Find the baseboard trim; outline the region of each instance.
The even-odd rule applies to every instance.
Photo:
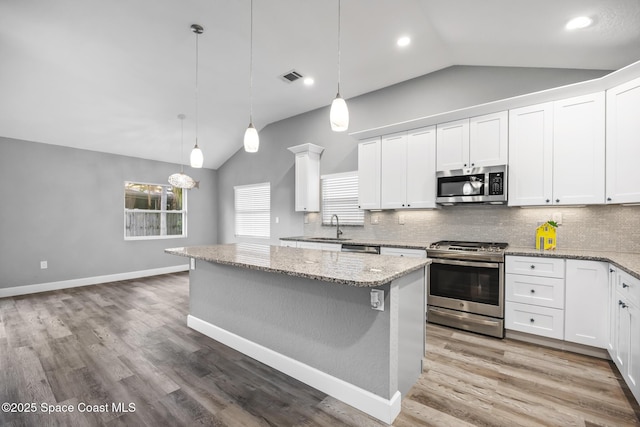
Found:
[[[0,298],[24,295],[43,292],[92,285],[140,278],[164,274],[180,272],[189,270],[189,264],[144,270],[122,273],[76,279],[28,285],[5,288],[0,288]]]
[[[189,315],[187,321],[189,327],[242,353],[282,372],[386,423],[391,424],[401,411],[401,395],[399,391],[395,392],[391,399],[385,399],[377,395],[338,378],[330,375],[310,366],[279,353],[191,315]]]

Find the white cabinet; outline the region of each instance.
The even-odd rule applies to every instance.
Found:
[[[435,208],[435,143],[436,139],[435,126],[429,127],[382,137],[381,142],[381,209],[420,208]]]
[[[604,154],[605,150],[604,111],[604,92],[588,95],[516,109],[509,112],[509,206],[598,204],[604,202]]]
[[[640,187],[635,179],[629,179],[636,174],[640,157],[640,145],[637,140],[640,133],[640,120],[638,116],[640,109],[640,79],[636,79],[606,91],[606,100],[606,203],[640,203]]]
[[[564,271],[565,260],[557,258],[527,257],[518,256],[507,256],[505,263],[505,328],[508,329],[561,340],[564,338],[564,294],[565,290]]]
[[[597,93],[554,102],[553,163],[553,203],[565,205],[586,204],[602,204],[605,200],[605,105],[604,92]]]
[[[565,298],[565,336],[563,340],[600,348],[607,348],[609,329],[608,309],[606,303],[609,299],[608,264],[603,262],[566,259]]]
[[[383,255],[387,255],[405,257],[422,258],[426,258],[426,250],[420,249],[399,248],[391,247],[381,247],[380,254]]]
[[[616,274],[614,298],[611,302],[611,321],[615,325],[614,330],[613,344],[610,353],[613,360],[636,399],[640,402],[640,308],[637,303],[640,298],[640,281],[619,269]]]
[[[377,137],[370,139],[359,142],[358,149],[358,204],[360,209],[380,209],[381,205],[380,201],[381,191],[381,138]]]
[[[310,212],[318,212],[320,209],[320,156],[324,148],[310,143],[287,148],[295,154],[295,211]]]
[[[437,124],[437,171],[444,171],[476,167],[483,167],[507,164],[508,156],[508,113],[505,111],[441,124]]]
[[[552,194],[553,128],[553,103],[548,103],[525,107],[509,111],[509,146],[508,205],[513,206],[544,205],[550,203]]]

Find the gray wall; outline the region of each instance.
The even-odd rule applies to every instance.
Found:
[[[123,237],[123,183],[127,180],[155,183],[165,183],[169,175],[180,170],[179,165],[5,138],[0,138],[0,200],[4,201],[0,218],[0,288],[28,285],[130,272],[186,264],[184,259],[162,253],[165,248],[185,245],[208,244],[218,241],[215,214],[217,210],[217,171],[204,169],[196,170],[187,167],[185,172],[201,182],[201,189],[188,191],[188,238],[139,241],[125,241]],[[48,269],[40,270],[41,260],[48,260]]]
[[[357,169],[357,140],[344,133],[335,133],[330,130],[328,107],[316,110],[269,125],[260,131],[261,146],[257,154],[248,154],[241,149],[218,170],[219,186],[219,208],[218,235],[221,243],[248,241],[234,237],[233,186],[238,185],[270,181],[272,185],[272,219],[271,238],[267,243],[277,244],[279,237],[300,235],[304,234],[304,214],[294,212],[294,157],[287,147],[305,143],[312,143],[325,147],[321,160],[321,174],[344,172]],[[348,100],[351,120],[350,131],[361,130],[426,116],[595,78],[605,75],[605,71],[525,68],[455,66]],[[348,82],[343,82],[343,87],[347,88]],[[274,223],[278,216],[279,224]]]

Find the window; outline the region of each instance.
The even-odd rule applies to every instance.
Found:
[[[364,211],[358,208],[358,172],[348,172],[321,176],[322,186],[322,224],[326,225],[330,224],[332,215],[336,214],[339,218],[340,224],[351,225],[364,225]]]
[[[125,240],[138,240],[186,237],[186,191],[168,185],[128,182],[124,183],[124,234]]]
[[[235,204],[235,236],[249,237],[270,238],[270,182],[239,186],[234,186]]]

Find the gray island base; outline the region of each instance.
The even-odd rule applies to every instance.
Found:
[[[400,412],[402,398],[422,373],[425,330],[425,284],[429,260],[353,253],[346,253],[253,244],[233,244],[166,249],[167,253],[191,258],[189,327],[346,403],[390,425]],[[371,302],[371,289],[384,290],[384,311],[373,310]]]

